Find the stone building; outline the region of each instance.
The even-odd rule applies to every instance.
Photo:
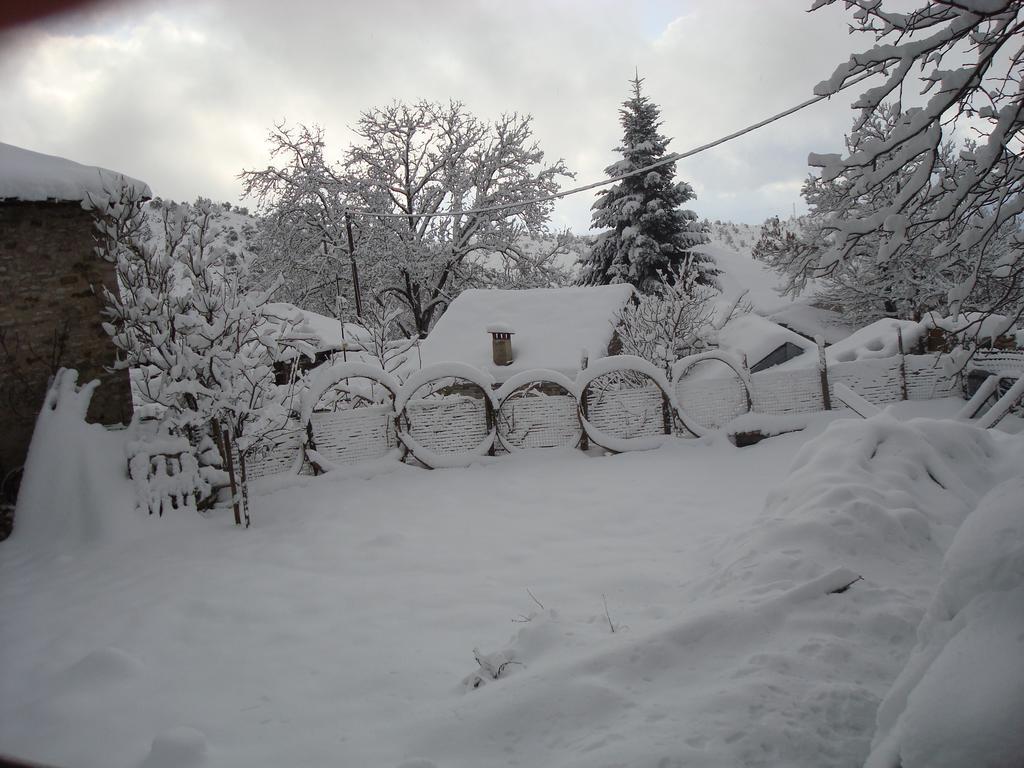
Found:
[[[60,367],[78,369],[80,383],[99,378],[101,384],[92,400],[88,420],[105,424],[125,422],[131,418],[131,398],[127,371],[109,372],[116,353],[101,325],[104,286],[114,286],[114,267],[95,256],[95,230],[91,213],[84,209],[82,200],[119,187],[123,180],[134,186],[141,196],[151,196],[144,183],[106,170],[0,143],[0,480],[0,501],[11,501],[50,376]]]

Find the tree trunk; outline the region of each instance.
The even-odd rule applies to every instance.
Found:
[[[234,515],[235,525],[242,525],[238,486],[235,475],[234,464],[231,449],[231,438],[228,430],[224,429],[222,433],[224,450],[223,456],[228,470],[231,494],[231,498]]]

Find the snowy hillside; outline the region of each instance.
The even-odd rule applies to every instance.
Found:
[[[781,295],[782,280],[776,272],[752,257],[752,251],[760,236],[760,226],[717,221],[710,224],[710,242],[700,249],[713,257],[722,273],[719,278],[725,298],[733,297],[746,290],[746,298],[756,313],[771,319],[809,337],[823,336],[827,344],[834,343],[848,336],[854,329],[845,323],[841,315],[828,309],[812,306],[813,281],[804,294],[795,298]]]

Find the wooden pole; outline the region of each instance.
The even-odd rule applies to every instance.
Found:
[[[908,394],[907,375],[906,371],[905,354],[901,327],[897,329],[897,337],[899,357],[900,359],[899,366],[900,388],[901,400],[906,401],[909,399]]]
[[[496,422],[493,404],[488,393],[484,392],[485,407],[486,429],[488,433],[493,429],[496,431]],[[488,450],[488,456],[495,456],[495,440],[491,444]]]
[[[673,420],[672,410],[668,394],[662,391],[662,407],[663,429],[664,435],[671,435]]]
[[[311,421],[307,422],[305,427],[307,439],[306,447],[311,450],[317,450],[315,439],[311,424]],[[320,470],[316,462],[312,461],[311,460],[310,465],[312,468],[314,476],[321,474]]]
[[[251,524],[249,512],[249,505],[247,481],[247,474],[245,452],[239,451],[240,478],[241,484],[242,507],[244,512],[245,528],[249,528]]]
[[[363,318],[361,295],[357,264],[355,258],[354,242],[350,216],[346,210],[345,216],[348,250],[350,258],[351,267],[357,318]]]
[[[831,410],[832,406],[827,371],[827,364],[823,337],[817,336],[815,340],[818,347],[818,362],[823,406],[824,410]]]
[[[589,443],[586,431],[583,425],[583,420],[588,418],[587,396],[589,391],[589,385],[580,394],[580,398],[578,406],[580,418],[581,435],[579,444],[580,450],[587,451],[589,447]],[[588,365],[588,358],[585,354],[581,360],[581,370],[585,370]]]

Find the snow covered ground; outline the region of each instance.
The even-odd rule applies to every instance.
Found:
[[[950,416],[960,402],[903,403],[870,422],[821,413],[807,430],[737,450],[720,436],[617,457],[546,451],[496,459],[465,469],[427,471],[391,462],[267,486],[254,498],[253,529],[235,530],[227,515],[141,518],[130,507],[131,492],[117,477],[117,437],[58,413],[42,433],[68,482],[55,488],[44,469],[26,472],[27,494],[13,538],[0,547],[0,752],[61,766],[194,766],[331,765],[455,768],[489,766],[858,766],[868,757],[878,707],[911,655],[917,628],[939,586],[943,555],[962,521],[988,490],[1020,470],[1024,439],[923,416]],[[912,736],[910,755],[928,754],[900,720],[906,693],[886,705],[888,743]],[[1002,584],[1019,581],[1024,558],[1002,557]],[[971,592],[946,586],[942,605],[966,602]],[[1001,635],[1004,657],[1021,646],[1012,633]],[[979,552],[977,530],[957,557]],[[952,583],[978,589],[978,574]]]

